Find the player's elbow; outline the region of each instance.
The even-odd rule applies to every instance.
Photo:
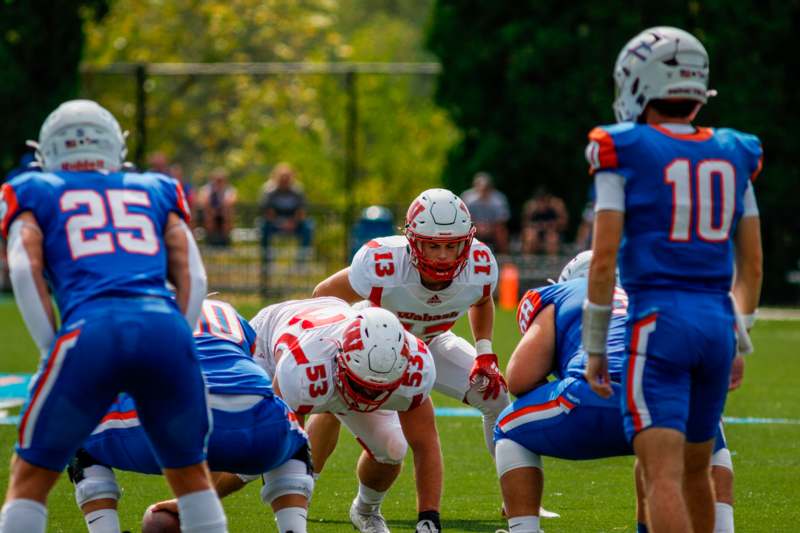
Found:
[[[312,297],[315,298],[328,295],[328,286],[329,284],[327,279],[316,285],[312,293]]]

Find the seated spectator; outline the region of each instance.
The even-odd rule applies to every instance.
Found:
[[[233,226],[234,210],[237,199],[237,194],[235,188],[229,184],[227,171],[222,168],[216,168],[210,173],[209,182],[199,189],[197,197],[197,207],[206,235],[206,243],[213,246],[228,246],[230,242],[230,234]]]
[[[312,224],[306,217],[306,199],[301,186],[296,182],[294,169],[287,163],[279,163],[273,170],[263,189],[259,207],[262,218],[261,235],[261,245],[264,250],[268,250],[273,236],[277,234],[283,234],[294,235],[299,239],[301,248],[300,256],[309,257],[312,237]]]
[[[485,172],[478,172],[473,178],[473,187],[465,191],[461,196],[469,211],[476,229],[476,237],[498,253],[508,253],[508,230],[507,225],[510,215],[507,198],[504,194],[493,187],[491,176]]]
[[[558,254],[563,233],[566,229],[568,222],[568,214],[563,200],[552,195],[543,188],[539,188],[534,196],[523,205],[522,233],[522,253],[529,254],[545,253],[553,256]]]
[[[152,153],[148,158],[148,171],[163,174],[175,178],[181,183],[184,194],[191,209],[194,209],[194,192],[191,184],[184,176],[183,169],[180,163],[170,164],[167,155],[162,152],[158,151]]]

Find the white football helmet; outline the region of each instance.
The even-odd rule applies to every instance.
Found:
[[[423,192],[411,203],[406,216],[405,234],[410,244],[414,264],[420,272],[437,281],[448,281],[457,276],[466,264],[472,240],[476,231],[472,223],[470,214],[465,204],[457,195],[446,189],[430,189]],[[451,243],[458,243],[460,246],[457,258],[452,261],[438,261],[425,257],[422,247],[422,242]]]
[[[361,310],[357,317],[345,329],[339,347],[337,358],[336,386],[343,399],[351,409],[362,412],[369,412],[378,409],[400,385],[407,371],[409,360],[404,329],[395,315],[385,309],[373,307]]]
[[[110,112],[92,100],[72,100],[63,103],[48,116],[41,127],[37,150],[37,157],[44,171],[68,170],[73,171],[100,170],[115,171],[120,169],[127,153],[125,137],[117,121]]]
[[[592,256],[593,255],[591,250],[587,250],[579,253],[573,259],[568,262],[562,270],[557,280],[557,283],[561,283],[575,279],[588,277]]]
[[[616,86],[616,96],[613,106],[617,122],[637,120],[649,102],[654,99],[688,99],[704,103],[717,92],[708,90],[709,72],[709,60],[707,52],[699,40],[686,31],[677,28],[662,26],[645,30],[629,41],[622,49],[616,61],[614,69],[614,78]]]

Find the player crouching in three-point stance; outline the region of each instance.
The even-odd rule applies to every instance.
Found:
[[[8,242],[10,275],[21,314],[43,357],[22,413],[7,495],[0,517],[0,530],[4,533],[33,533],[46,531],[46,497],[72,456],[100,421],[119,392],[126,391],[136,400],[140,419],[172,491],[177,497],[184,531],[225,532],[226,522],[221,504],[212,487],[205,461],[204,445],[209,426],[205,389],[189,325],[196,323],[206,288],[205,271],[188,225],[188,207],[179,182],[159,174],[121,172],[126,151],[124,137],[114,116],[93,101],[76,100],[63,103],[44,120],[37,152],[43,171],[24,173],[3,186],[0,204],[0,230]],[[62,321],[57,330],[48,287],[53,291]],[[175,294],[165,285],[168,278],[175,287]]]
[[[217,493],[223,497],[239,489],[252,480],[264,478],[260,498],[274,510],[279,532],[305,533],[307,508],[313,486],[307,438],[298,425],[296,416],[281,399],[274,395],[267,375],[251,356],[255,348],[256,333],[229,303],[206,298],[194,332],[199,360],[209,394],[208,401],[213,416],[213,426],[208,443],[208,460]],[[119,529],[112,526],[105,514],[114,509],[121,494],[111,468],[156,475],[161,472],[148,439],[141,426],[134,401],[126,394],[122,394],[87,440],[70,465],[68,472],[75,486],[76,500],[84,513],[89,533],[118,533]],[[171,523],[177,533],[179,520],[155,516],[177,512],[175,500],[154,505],[145,515],[142,528],[145,533],[155,530],[154,525]]]
[[[432,359],[424,342],[405,330],[394,315],[380,308],[354,309],[341,299],[327,297],[284,302],[264,308],[250,321],[258,336],[255,356],[273,380],[273,388],[299,416],[316,413],[333,413],[355,436],[364,449],[358,463],[359,492],[350,509],[350,519],[358,530],[368,533],[389,532],[380,512],[380,504],[398,474],[408,446],[414,453],[418,513],[417,531],[436,533],[440,531],[439,509],[442,489],[442,459],[432,404],[429,395],[437,375]]]
[[[493,453],[492,431],[497,416],[508,403],[507,387],[498,367],[491,343],[494,321],[494,305],[492,297],[498,278],[498,265],[490,249],[473,238],[475,231],[467,208],[458,196],[445,189],[431,189],[423,192],[411,203],[406,216],[405,235],[380,238],[370,241],[358,251],[350,266],[320,283],[314,291],[314,296],[337,296],[351,303],[367,300],[394,313],[405,327],[428,344],[436,366],[435,390],[479,409],[482,413],[486,446]],[[449,331],[457,320],[467,312],[475,341],[475,346]],[[335,444],[335,433],[323,444],[315,434],[316,420],[312,419],[309,433],[315,452],[315,466],[318,450],[325,458]]]
[[[691,122],[708,97],[708,55],[699,40],[678,28],[658,27],[643,31],[622,48],[614,72],[618,95],[613,106],[620,124],[593,129],[586,152],[595,179],[597,212],[587,298],[583,313],[583,344],[589,356],[585,377],[595,391],[605,398],[613,393],[606,350],[618,251],[621,282],[629,298],[629,318],[622,374],[624,428],[643,470],[649,530],[653,532],[677,531],[712,532],[714,525],[714,497],[709,473],[715,433],[724,405],[735,352],[735,304],[751,326],[760,291],[762,261],[758,212],[751,182],[761,170],[762,149],[756,137],[729,129],[697,128]],[[728,296],[733,282],[734,301]]]
[[[529,290],[520,303],[517,315],[523,337],[513,353],[506,372],[510,391],[518,397],[501,415],[495,428],[497,468],[509,521],[509,531],[516,533],[535,533],[539,531],[539,512],[543,487],[542,456],[579,460],[632,455],[633,449],[625,436],[620,408],[622,366],[625,355],[625,335],[628,301],[625,292],[619,287],[615,288],[612,313],[606,347],[611,385],[614,395],[608,398],[597,397],[583,377],[588,354],[581,348],[581,309],[586,296],[588,270],[592,252],[582,252],[565,267],[556,284]],[[718,512],[716,532],[733,533],[731,502],[733,471],[721,424],[717,432],[713,460],[718,499],[724,507]],[[637,520],[644,525],[644,512],[641,504],[637,509]],[[545,380],[550,373],[555,377],[554,382]]]

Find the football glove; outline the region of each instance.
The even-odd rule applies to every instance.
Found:
[[[492,353],[480,354],[475,358],[474,363],[469,375],[469,381],[471,386],[480,381],[484,382],[479,386],[479,391],[483,393],[483,400],[496,399],[502,388],[504,391],[508,390],[507,384],[499,369],[497,355]]]

